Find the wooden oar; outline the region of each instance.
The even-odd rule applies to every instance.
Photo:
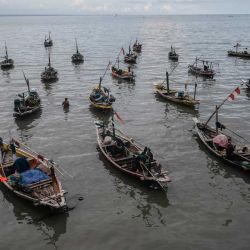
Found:
[[[157,179],[153,174],[146,166],[142,161],[140,161],[140,165],[143,166],[154,179],[164,191],[166,191],[164,187]]]

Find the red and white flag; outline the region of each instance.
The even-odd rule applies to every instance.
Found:
[[[125,51],[123,47],[121,48],[123,55],[125,55]]]
[[[114,112],[114,113],[119,121],[123,124],[125,124],[124,120],[123,120],[117,112]]]
[[[236,96],[240,94],[240,89],[238,86],[228,97],[228,101],[232,101],[236,99],[234,98],[238,97]]]
[[[0,182],[5,182],[9,180],[5,177],[0,177]]]

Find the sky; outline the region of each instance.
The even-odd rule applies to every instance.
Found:
[[[23,15],[28,14],[28,15],[45,14],[68,14],[77,15],[81,14],[94,15],[112,14],[135,15],[160,15],[183,14],[250,14],[250,0],[0,0],[0,15],[19,14]]]

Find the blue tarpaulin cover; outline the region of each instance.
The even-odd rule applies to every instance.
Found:
[[[19,184],[24,185],[26,185],[38,182],[43,180],[50,179],[50,177],[46,174],[40,170],[34,169],[30,170],[28,170],[20,174],[20,177]]]

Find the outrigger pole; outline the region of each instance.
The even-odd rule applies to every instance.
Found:
[[[26,77],[24,72],[23,70],[23,75],[26,82],[28,88],[28,92],[30,92],[30,88],[29,81]]]
[[[102,80],[103,80],[110,65],[110,60],[109,62],[102,77],[100,77],[100,80],[98,88],[100,89],[101,87]]]

